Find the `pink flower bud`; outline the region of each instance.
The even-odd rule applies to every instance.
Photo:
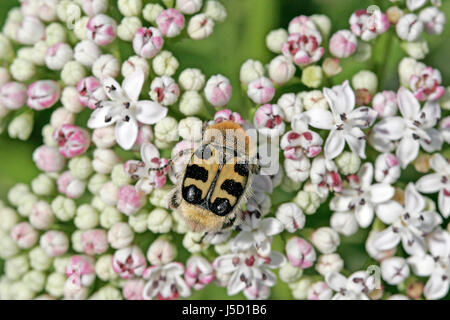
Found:
[[[20,108],[24,105],[27,98],[27,90],[26,86],[21,83],[15,82],[9,82],[0,87],[0,104],[11,110],[15,110]]]
[[[145,203],[145,199],[140,192],[139,194],[134,187],[130,185],[128,185],[120,188],[118,192],[117,205],[118,210],[123,213],[127,215],[131,215],[137,212]]]
[[[97,45],[104,46],[110,44],[116,37],[116,31],[117,25],[115,20],[108,16],[103,14],[99,14],[90,18],[87,24],[87,35],[89,39],[94,41]]]
[[[184,276],[187,284],[197,290],[201,290],[214,279],[214,270],[210,262],[204,258],[200,256],[191,256],[186,263],[186,267]]]
[[[91,230],[84,231],[81,235],[81,242],[84,253],[88,255],[102,254],[108,249],[108,245],[107,234],[105,230],[99,229],[95,229]]]
[[[51,231],[47,231],[47,232],[41,236],[40,241],[40,245],[49,256],[54,257],[62,255],[68,251],[69,245],[69,241],[66,234],[60,231]]]
[[[66,162],[64,156],[60,155],[56,147],[51,147],[44,145],[37,148],[33,153],[33,160],[38,168],[43,171],[48,172],[57,172],[62,170]]]
[[[314,23],[309,17],[302,15],[301,15],[292,19],[289,24],[288,29],[289,33],[292,34],[296,33],[299,34],[305,34],[312,30],[316,30],[317,29]]]
[[[77,126],[70,124],[63,124],[59,129],[55,131],[53,137],[57,142],[59,146],[59,153],[67,158],[72,158],[80,155],[84,153],[88,148],[90,144],[90,134],[85,130]]]
[[[267,78],[261,77],[250,82],[248,86],[247,94],[250,99],[257,104],[263,104],[269,102],[273,97],[275,93],[275,90],[271,81]]]
[[[142,145],[146,143],[148,143],[153,140],[154,135],[153,132],[152,127],[148,125],[141,125],[138,131],[138,135],[135,143],[132,149],[134,151],[139,151]]]
[[[23,222],[14,226],[11,230],[10,235],[13,241],[15,241],[18,246],[23,249],[28,249],[34,246],[38,239],[38,232],[27,222]]]
[[[304,269],[311,267],[316,259],[316,255],[315,251],[313,247],[310,243],[303,239],[299,237],[293,237],[287,242],[286,247],[286,252],[288,259],[292,266],[296,267],[300,267]]]
[[[180,34],[181,30],[185,27],[185,19],[183,15],[176,9],[171,8],[166,10],[165,10],[157,17],[156,21],[158,28],[164,36],[169,37],[174,37]]]
[[[168,76],[156,77],[153,81],[152,81],[149,94],[152,100],[161,104],[167,106],[174,104],[177,100],[180,94],[180,90],[177,84],[174,79]]]
[[[215,107],[220,108],[225,106],[229,101],[231,97],[232,91],[232,87],[229,80],[225,77],[221,75],[215,75],[210,78],[207,82],[204,91],[207,100]]]
[[[45,201],[39,201],[34,204],[29,219],[30,222],[33,227],[40,230],[45,230],[49,228],[53,223],[55,219],[52,209],[49,203]]]
[[[148,28],[142,27],[138,29],[138,30],[134,36],[132,43],[134,51],[139,55],[144,58],[149,59],[153,58],[156,54],[160,52],[164,43],[164,38],[163,40],[162,33],[157,28],[151,27]]]
[[[67,62],[71,61],[73,57],[73,51],[71,47],[66,43],[58,43],[48,48],[46,54],[45,59],[45,63],[48,68],[52,70],[61,70]]]
[[[59,100],[60,94],[60,89],[59,85],[56,81],[52,80],[39,80],[34,82],[29,86],[27,91],[28,97],[27,103],[30,108],[37,110],[41,110],[46,109],[51,107]]]
[[[331,38],[329,47],[330,51],[335,57],[342,58],[346,58],[352,55],[356,51],[357,43],[357,38],[353,33],[348,30],[340,30],[334,34]]]
[[[410,80],[410,86],[413,91],[416,98],[421,101],[427,101],[425,100],[433,101],[438,99],[443,96],[445,92],[445,88],[440,85],[442,80],[440,71],[430,67],[426,67],[417,75],[413,75]]]
[[[216,123],[220,123],[220,122],[229,120],[241,125],[245,122],[241,115],[228,109],[224,109],[216,112],[214,116],[214,122]]]
[[[380,10],[376,10],[372,13],[365,9],[361,10],[357,10],[350,18],[349,22],[351,26],[351,31],[365,41],[369,41],[375,38],[379,35],[387,31],[389,27],[389,21],[386,15],[381,12]]]
[[[283,114],[281,109],[278,105],[274,104],[265,104],[258,108],[254,116],[254,122],[255,126],[261,134],[268,136],[279,136],[283,134],[285,130],[285,125],[283,121]]]
[[[95,274],[94,261],[91,257],[83,255],[75,255],[70,258],[69,262],[66,267],[65,271],[66,277],[67,275],[69,281],[76,285],[86,287],[90,286],[94,282],[95,278]]]
[[[386,90],[376,94],[372,101],[372,106],[375,111],[377,111],[379,117],[381,118],[394,116],[397,112],[398,107],[397,106],[397,94],[393,91],[388,91]]]
[[[294,63],[302,67],[311,64],[320,60],[324,53],[324,48],[319,46],[321,42],[321,37],[319,32],[314,30],[310,30],[308,34],[300,35],[302,34],[291,34],[288,38],[287,42],[283,43],[282,48],[282,53],[288,58],[292,59]]]
[[[37,18],[33,16],[25,16],[19,26],[16,36],[17,41],[22,44],[27,45],[32,45],[41,40],[42,40],[45,34],[45,28],[41,21]]]
[[[145,280],[141,279],[130,279],[132,280],[127,280],[124,284],[122,290],[123,296],[124,296],[126,300],[143,300],[143,291],[146,283]]]
[[[147,265],[145,257],[140,248],[136,246],[133,246],[125,248],[116,251],[114,255],[112,265],[114,272],[118,273],[120,277],[124,279],[128,279],[137,276],[141,276]]]
[[[81,79],[77,84],[77,90],[79,94],[79,100],[81,104],[90,108],[91,109],[95,109],[100,101],[105,100],[107,97],[105,93],[103,88],[97,78],[91,76]]]

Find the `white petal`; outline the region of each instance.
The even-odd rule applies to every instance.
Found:
[[[407,260],[411,267],[414,273],[415,274],[423,277],[431,275],[434,269],[435,263],[433,258],[429,255],[424,255],[426,256],[412,256],[407,259]]]
[[[379,251],[383,251],[390,250],[396,247],[399,242],[400,242],[401,238],[400,234],[395,232],[394,232],[392,227],[388,227],[388,228],[382,231],[375,235],[373,242],[373,246]]]
[[[146,164],[150,164],[152,159],[157,158],[161,157],[160,156],[158,149],[152,144],[150,143],[146,143],[141,146],[140,152],[142,159]]]
[[[442,229],[437,229],[427,237],[427,242],[429,251],[433,257],[448,257],[450,253],[450,233]]]
[[[437,122],[441,117],[441,110],[438,101],[427,101],[423,108],[422,107],[421,116],[422,127],[425,128],[430,128],[435,126]]]
[[[249,279],[251,278],[251,273],[249,269],[250,268],[240,268],[240,269],[233,273],[233,274],[229,282],[227,288],[227,292],[229,296],[234,295],[246,288],[246,282],[245,282],[241,280],[241,276],[243,276]]]
[[[414,96],[412,92],[407,89],[403,87],[401,87],[398,91],[397,97],[399,109],[404,118],[407,119],[413,120],[418,116],[420,109],[420,105],[418,101]]]
[[[181,297],[186,297],[190,296],[191,292],[190,288],[186,283],[181,277],[177,277],[175,278],[176,286]]]
[[[261,228],[264,233],[268,236],[272,236],[278,234],[283,231],[284,228],[283,225],[278,219],[274,218],[265,218],[261,223]]]
[[[269,256],[270,260],[267,265],[270,268],[277,268],[282,266],[286,261],[286,259],[284,255],[279,252],[275,251],[272,251]]]
[[[433,152],[438,151],[442,149],[443,139],[442,134],[437,130],[433,128],[429,128],[424,131],[428,138],[427,140],[421,139],[420,140],[420,144],[425,151],[430,153]]]
[[[371,108],[367,107],[359,107],[351,112],[348,116],[348,118],[352,125],[361,128],[367,128],[371,126],[373,126],[372,125],[376,119],[378,114],[376,111]]]
[[[168,109],[155,102],[151,101],[139,101],[136,105],[137,110],[136,115],[137,120],[142,123],[149,124],[154,124],[166,117]]]
[[[407,0],[406,3],[409,10],[413,11],[421,7],[425,4],[427,0]]]
[[[396,155],[399,160],[400,164],[403,169],[405,169],[409,163],[416,159],[417,155],[418,157],[419,149],[420,145],[418,141],[408,137],[404,137],[400,142],[398,146],[397,145]]]
[[[394,196],[395,192],[395,190],[391,185],[387,184],[375,184],[371,186],[370,190],[371,202],[376,203],[381,203],[385,202],[389,200]]]
[[[391,117],[383,119],[374,126],[374,131],[382,138],[386,138],[390,140],[397,140],[403,137],[406,127],[405,121],[402,117],[394,116],[396,117]]]
[[[230,245],[231,249],[235,252],[235,250],[243,251],[249,249],[252,245],[254,240],[253,237],[252,233],[247,231],[241,231],[235,238],[230,241]]]
[[[391,224],[398,220],[399,216],[403,213],[404,209],[403,208],[397,201],[392,200],[381,204],[377,205],[376,209],[376,213],[378,217],[383,223],[387,224]]]
[[[330,111],[321,109],[311,109],[313,110],[309,110],[304,113],[308,120],[309,125],[310,125],[316,128],[321,129],[331,130],[334,124],[334,120],[332,115]]]
[[[117,143],[124,149],[126,150],[130,150],[136,141],[138,133],[138,126],[136,120],[131,116],[128,121],[121,120],[117,121],[115,129],[115,135]]]
[[[145,76],[143,71],[139,69],[139,70],[135,72],[129,76],[124,78],[122,85],[123,89],[130,100],[134,102],[138,101],[141,90],[145,80]]]
[[[405,191],[405,208],[407,212],[412,213],[422,212],[425,206],[425,201],[423,197],[419,194],[415,188],[413,183],[409,183],[406,188]]]
[[[445,174],[450,174],[450,163],[440,154],[435,154],[431,157],[430,162],[430,166],[436,171],[434,172]]]
[[[339,154],[341,154],[345,146],[345,140],[343,136],[342,132],[341,132],[337,130],[332,130],[329,135],[326,141],[324,149],[325,155],[327,159],[332,159],[336,158]]]
[[[419,179],[416,183],[416,187],[418,191],[425,193],[433,193],[438,192],[441,186],[441,174],[433,173],[435,174],[429,174]]]
[[[353,199],[353,197],[347,196],[334,196],[330,202],[329,206],[332,211],[340,211],[340,212],[344,211],[348,211]]]
[[[237,255],[233,254],[228,254],[226,255],[220,256],[216,259],[214,261],[214,266],[219,272],[224,273],[230,273],[236,270],[237,266],[233,264],[233,259],[237,257]]]
[[[428,299],[440,299],[446,296],[449,289],[449,284],[448,275],[446,275],[442,273],[441,274],[437,273],[432,275],[427,282],[427,283],[424,289],[424,296]],[[444,281],[443,277],[446,276],[445,280]]]
[[[355,212],[355,217],[360,227],[365,228],[366,228],[372,223],[374,215],[374,210],[372,206],[368,204],[366,204],[366,205],[358,207]]]

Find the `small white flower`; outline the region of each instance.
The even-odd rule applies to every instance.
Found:
[[[146,269],[143,275],[144,279],[148,281],[143,290],[143,298],[146,300],[150,300],[155,298],[164,299],[174,299],[180,296],[186,298],[191,294],[191,290],[182,277],[184,273],[184,267],[181,263],[173,262],[165,265],[157,266],[153,266]]]
[[[338,233],[334,230],[328,227],[321,227],[313,232],[311,236],[311,242],[321,253],[325,254],[329,254],[335,252],[340,243],[340,239]]]
[[[168,110],[157,103],[150,101],[139,101],[139,96],[145,79],[143,71],[138,71],[123,80],[122,87],[112,78],[106,78],[103,82],[103,86],[106,93],[111,101],[104,101],[100,102],[96,110],[92,113],[87,126],[92,129],[102,128],[115,123],[115,136],[118,143],[121,147],[127,150],[133,146],[137,138],[138,132],[138,121],[147,124],[152,124],[156,123],[166,116]]]
[[[288,232],[292,233],[303,228],[305,224],[305,216],[300,208],[296,204],[291,202],[292,203],[285,203],[280,206],[277,210],[276,214],[276,218],[282,223],[283,223],[284,227]]]
[[[326,110],[318,109],[313,109],[305,112],[309,125],[319,129],[330,130],[324,149],[326,158],[332,159],[338,156],[343,151],[346,142],[351,150],[365,160],[365,134],[361,129],[370,127],[376,118],[377,112],[368,107],[360,107],[354,110],[355,104],[355,95],[347,80],[342,85],[336,86],[331,89],[325,88],[324,94],[331,108],[331,112]]]
[[[317,273],[318,271],[321,275],[325,276],[330,273],[336,272],[339,273],[342,269],[344,266],[344,261],[338,253],[332,253],[330,254],[324,254],[320,256],[315,266]]]

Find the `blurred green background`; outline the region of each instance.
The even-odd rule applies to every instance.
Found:
[[[332,33],[338,30],[349,28],[348,20],[353,11],[375,4],[384,10],[393,4],[388,0],[371,1],[367,0],[221,0],[229,12],[225,22],[217,24],[212,37],[199,41],[185,39],[175,43],[168,43],[167,49],[173,51],[180,63],[180,70],[189,67],[198,67],[208,76],[219,73],[229,78],[233,86],[233,93],[230,107],[238,111],[242,111],[241,107],[246,105],[247,99],[241,91],[239,77],[240,65],[249,58],[268,63],[275,55],[265,47],[265,37],[270,30],[281,27],[286,28],[291,19],[298,15],[327,14],[332,22]],[[41,129],[49,120],[51,111],[43,111],[35,116],[35,127],[31,138],[26,142],[10,139],[6,133],[0,134],[0,199],[6,200],[7,190],[18,182],[28,183],[39,173],[32,160],[32,153],[35,148],[42,144]],[[376,50],[373,58],[368,63],[356,63],[352,61],[343,61],[344,72],[335,77],[334,83],[338,83],[362,69],[369,69],[383,75],[383,87],[378,89],[398,89],[397,63],[405,55],[399,45],[399,41],[395,38],[389,47],[383,47],[387,42],[388,33],[379,38],[380,47]],[[425,36],[428,41],[430,52],[424,62],[428,65],[436,67],[441,71],[444,85],[449,86],[450,72],[449,54],[450,50],[450,29],[448,23],[442,36]],[[363,242],[367,235],[367,230],[362,230],[354,236],[343,240],[343,244],[339,250],[346,263],[345,268],[352,271],[367,267],[368,260],[364,252]],[[204,299],[208,298],[221,299],[227,298],[225,289],[209,286],[204,290],[194,294],[192,298]],[[280,281],[272,291],[271,299],[292,299],[288,286]],[[10,8],[17,6],[19,2],[14,0],[1,0],[0,5],[0,25],[2,25]],[[307,227],[315,227],[329,224],[329,212],[324,211],[316,214]],[[293,196],[280,193],[272,197],[275,206]],[[300,85],[294,85],[277,92],[277,96],[286,91],[297,92],[307,89]],[[417,178],[412,168],[408,168],[403,182]],[[443,1],[442,9],[450,18],[450,1]],[[273,246],[279,250],[283,250],[282,239],[276,238]],[[231,298],[243,298],[242,294]],[[133,54],[129,49],[124,51],[128,53]],[[144,3],[155,2],[143,0]]]

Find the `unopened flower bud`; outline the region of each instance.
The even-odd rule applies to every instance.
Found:
[[[58,231],[53,231],[48,231],[40,237],[40,246],[49,256],[54,257],[62,255],[68,251],[69,245],[69,240],[67,236],[64,232]]]
[[[204,101],[201,95],[196,91],[186,91],[181,97],[179,105],[180,109],[180,112],[187,116],[191,116],[193,115],[200,114],[204,107]]]
[[[22,58],[16,58],[10,66],[10,72],[12,76],[15,80],[24,82],[30,80],[35,74],[35,67],[31,61],[26,60]]]
[[[336,253],[332,253],[330,254],[324,254],[320,256],[315,266],[317,272],[318,272],[323,276],[325,276],[330,273],[335,272],[340,272],[344,266],[344,262],[340,255]]]
[[[52,70],[61,70],[65,65],[65,64],[73,59],[73,51],[71,47],[66,43],[58,43],[48,48],[45,58],[45,63],[48,68]]]
[[[288,259],[291,265],[295,267],[300,267],[304,269],[311,267],[316,259],[316,255],[315,251],[313,247],[310,243],[303,239],[298,237],[293,237],[287,242],[286,247],[286,251]]]
[[[371,94],[375,94],[377,90],[378,84],[378,80],[376,74],[370,71],[366,70],[362,70],[353,76],[352,81],[352,85],[355,90],[360,89],[367,89]]]
[[[282,51],[282,44],[286,42],[288,38],[288,34],[286,30],[281,28],[280,29],[272,30],[266,37],[266,45],[268,49],[275,53],[281,53]]]
[[[292,203],[285,203],[278,207],[276,214],[276,218],[283,223],[284,227],[287,231],[292,233],[303,228],[305,224],[305,216],[300,208],[296,204],[291,202]]]
[[[144,8],[142,12],[143,18],[149,22],[153,23],[156,22],[157,17],[161,14],[164,9],[160,4],[154,3],[148,3]]]
[[[25,104],[27,97],[27,88],[23,84],[16,82],[8,82],[0,87],[0,103],[8,109],[13,110],[19,109]]]
[[[93,229],[94,228],[98,226],[99,222],[99,214],[97,210],[95,208],[88,204],[82,204],[82,205],[78,207],[76,211],[76,215],[74,219],[74,223],[77,228],[83,230]]]
[[[43,145],[35,150],[33,153],[33,160],[38,168],[43,171],[48,172],[56,172],[61,171],[65,164],[65,158],[58,153],[58,149],[54,147],[50,147]]]
[[[29,263],[28,258],[26,254],[22,254],[14,257],[5,261],[4,269],[4,273],[7,277],[8,279],[15,280],[19,280],[29,269]]]
[[[137,192],[134,186],[128,185],[129,186],[124,186],[119,189],[117,197],[117,207],[119,211],[127,215],[131,215],[136,213],[145,203],[145,198],[141,194]]]
[[[102,187],[99,193],[99,195],[102,201],[106,204],[112,206],[116,205],[119,188],[111,181],[106,183],[102,186]]]
[[[104,228],[108,229],[110,228],[116,223],[121,221],[123,216],[122,215],[116,208],[112,207],[106,207],[102,212],[100,216],[100,225]]]
[[[88,38],[93,41],[98,45],[103,46],[111,43],[115,39],[117,30],[117,24],[115,20],[108,16],[103,14],[98,14],[91,17],[87,24],[87,28],[86,32]]]
[[[116,164],[120,163],[120,159],[116,153],[112,150],[108,149],[96,149],[94,152],[94,159],[92,162],[92,166],[95,171],[99,173],[108,174],[112,171],[112,169]]]
[[[45,30],[45,42],[48,46],[52,46],[58,43],[65,42],[66,42],[66,29],[59,23],[55,22],[48,25]]]
[[[139,15],[142,10],[142,1],[140,0],[118,0],[118,7],[121,14],[126,17],[137,16]]]
[[[4,231],[5,232],[9,232],[19,221],[19,217],[16,211],[10,208],[6,207],[2,208],[0,208],[0,230]]]
[[[299,267],[295,267],[293,266],[289,263],[285,263],[279,270],[279,274],[280,278],[283,282],[290,283],[299,280],[303,274],[303,269]]]
[[[64,66],[61,72],[61,78],[65,84],[71,86],[75,86],[81,79],[85,77],[86,73],[85,69],[84,69],[82,64],[76,61],[68,61]]]
[[[180,94],[180,90],[174,79],[168,76],[158,77],[154,78],[151,84],[150,89],[149,95],[152,100],[166,106],[173,105],[177,100]]]
[[[347,30],[340,30],[333,35],[330,40],[330,51],[335,57],[340,58],[346,58],[352,55],[356,51],[357,45],[357,39],[355,35],[351,31]]]
[[[408,41],[415,41],[419,38],[422,33],[424,26],[423,22],[413,13],[409,13],[401,17],[398,22],[396,26],[397,35],[403,40]]]
[[[128,224],[123,222],[115,223],[108,232],[108,241],[111,247],[115,249],[119,249],[124,248],[132,244],[134,237],[134,232]]]
[[[340,172],[345,175],[355,174],[358,171],[359,167],[360,169],[361,161],[357,154],[356,154],[352,152],[345,151],[339,155],[335,160],[336,165],[338,168],[339,172]]]
[[[182,13],[190,15],[197,13],[201,8],[203,3],[203,0],[177,0],[176,3],[176,8],[180,10]]]
[[[115,279],[119,276],[113,271],[112,264],[113,256],[108,254],[107,254],[100,256],[97,260],[95,266],[95,272],[98,278],[99,278],[104,281],[110,281]]]
[[[52,201],[51,206],[54,213],[57,218],[62,221],[68,221],[72,219],[75,215],[76,211],[76,206],[75,202],[71,199],[62,196],[58,196]]]
[[[83,40],[76,45],[74,49],[74,59],[82,64],[87,67],[92,67],[92,66],[97,59],[101,56],[101,51],[97,44],[91,40]]]
[[[139,18],[132,16],[134,17],[125,17],[117,28],[117,34],[119,38],[125,41],[132,41],[135,35],[139,28],[143,27],[142,26],[141,20]]]
[[[406,280],[410,273],[409,267],[406,260],[400,257],[392,257],[382,261],[380,265],[381,269],[381,276],[388,284],[393,285],[397,285],[401,283]]]
[[[45,28],[41,21],[37,17],[29,16],[25,16],[22,21],[17,31],[16,38],[19,43],[26,45],[33,45],[44,37],[45,32]]]
[[[92,65],[92,72],[95,77],[99,79],[110,77],[115,78],[119,74],[120,70],[120,66],[119,62],[113,55],[109,54],[104,54],[99,57]]]
[[[401,46],[402,46],[403,50],[411,57],[418,60],[424,59],[429,52],[428,44],[426,40],[424,39],[419,39],[418,41],[412,42],[403,42]]]
[[[32,247],[37,243],[39,233],[27,222],[23,222],[14,226],[11,230],[10,235],[14,242],[15,241],[19,248],[28,249]]]
[[[165,233],[169,232],[172,226],[172,219],[168,212],[167,211],[163,209],[158,208],[150,212],[150,213],[148,217],[148,229],[154,233]]]

